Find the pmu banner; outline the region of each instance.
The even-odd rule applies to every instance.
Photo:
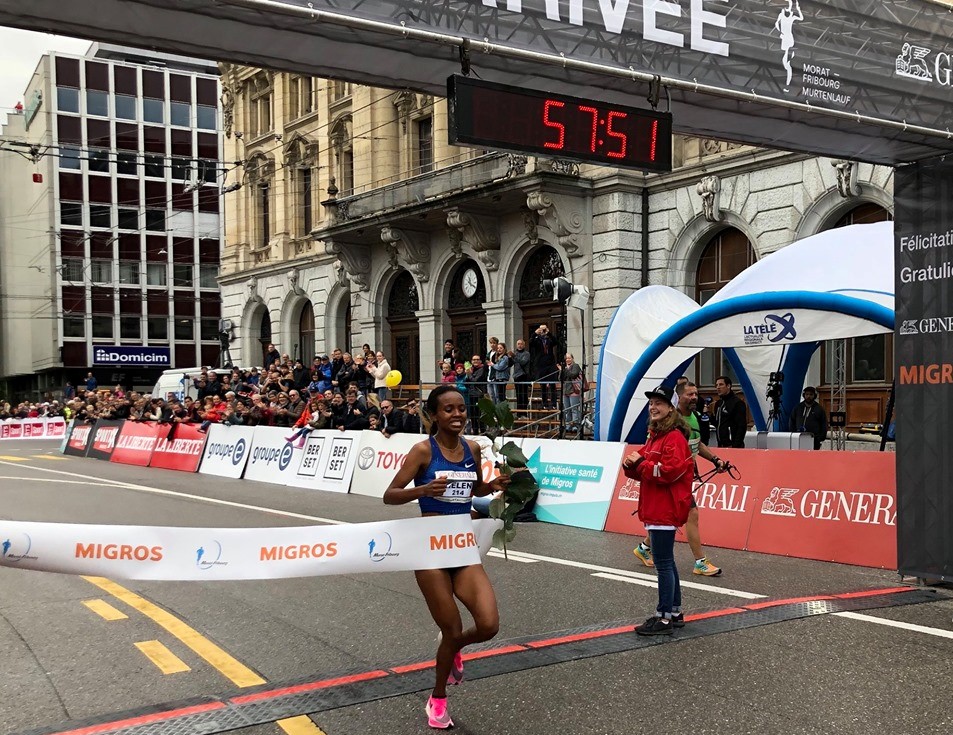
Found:
[[[479,0],[445,3],[410,0],[283,0],[199,3],[188,0],[1,0],[0,24],[69,35],[81,27],[91,39],[151,48],[169,52],[282,69],[322,77],[345,77],[357,83],[445,95],[445,80],[462,69],[457,49],[483,78],[518,86],[531,86],[595,101],[622,103],[653,94],[648,83],[655,74],[664,80],[663,102],[670,96],[677,132],[881,163],[916,160],[951,146],[943,137],[953,92],[953,17],[945,2],[864,0]],[[878,127],[878,120],[909,125],[911,129]],[[914,125],[937,131],[935,139],[912,129]],[[307,25],[310,43],[301,44],[301,24]]]
[[[894,190],[896,209],[895,232],[896,304],[895,347],[898,525],[898,559],[900,574],[947,581],[953,580],[953,496],[950,491],[953,463],[950,438],[953,433],[953,260],[953,161],[933,160],[896,168]]]
[[[111,456],[124,421],[120,420],[98,420],[92,429],[87,449],[86,456],[108,461]]]
[[[156,443],[149,463],[150,467],[192,472],[196,472],[202,459],[207,437],[205,433],[199,431],[199,427],[191,424],[159,424],[160,428],[166,428],[166,433],[160,435]]]
[[[119,526],[0,521],[1,566],[31,570],[135,580],[192,581],[274,579],[390,571],[450,568],[479,564],[490,548],[492,536],[501,522],[493,520],[471,521],[470,517],[458,515],[339,525],[246,529]]]

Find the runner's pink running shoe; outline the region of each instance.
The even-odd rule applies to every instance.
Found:
[[[447,681],[448,685],[458,685],[462,683],[464,679],[463,662],[462,652],[458,652],[455,656],[451,670]]]
[[[426,706],[426,712],[428,716],[428,723],[431,728],[440,729],[448,729],[454,725],[449,715],[446,698],[436,698],[431,695]]]

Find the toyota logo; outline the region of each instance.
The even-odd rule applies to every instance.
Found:
[[[365,470],[371,468],[374,462],[375,454],[375,450],[371,447],[365,447],[360,451],[357,462],[360,469]]]

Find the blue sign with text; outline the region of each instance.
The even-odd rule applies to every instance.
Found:
[[[171,368],[171,352],[169,347],[117,346],[108,346],[98,345],[93,347],[93,366],[137,366]]]

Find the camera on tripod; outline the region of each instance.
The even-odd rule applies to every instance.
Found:
[[[784,372],[770,372],[766,393],[766,398],[770,401],[776,403],[780,401],[782,396],[783,390]]]

